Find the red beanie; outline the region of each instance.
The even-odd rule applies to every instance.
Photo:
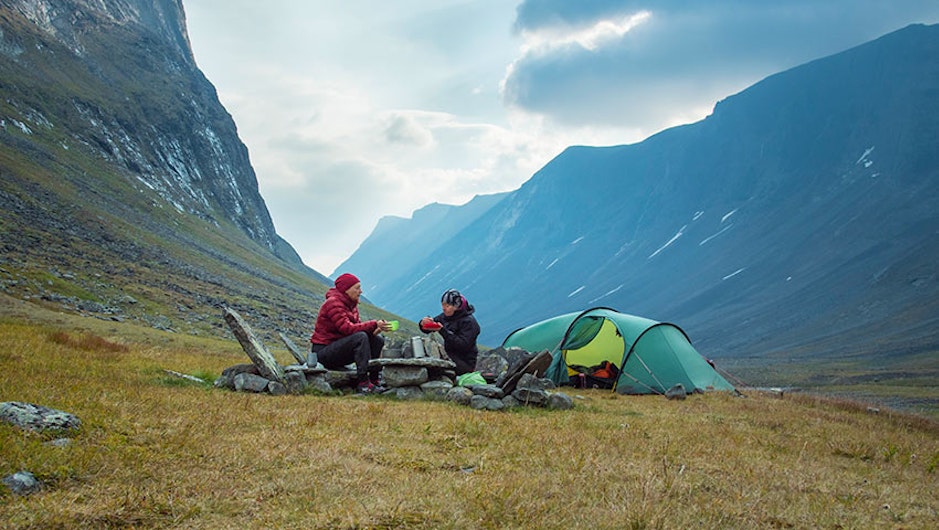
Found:
[[[344,293],[353,286],[361,281],[354,275],[350,273],[344,273],[335,280],[335,287],[340,291]]]

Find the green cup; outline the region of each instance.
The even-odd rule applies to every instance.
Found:
[[[390,327],[390,331],[397,331],[399,328],[399,321],[395,320],[391,320],[393,321],[388,321],[388,323]]]

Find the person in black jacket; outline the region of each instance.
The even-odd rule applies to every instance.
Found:
[[[439,332],[443,338],[446,355],[456,364],[456,374],[460,375],[475,371],[478,353],[476,341],[481,329],[474,316],[475,309],[457,289],[450,289],[443,293],[441,300],[442,313],[434,317],[424,317],[419,323],[419,327],[424,333]]]

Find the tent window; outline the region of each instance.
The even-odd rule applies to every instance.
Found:
[[[625,344],[622,337],[613,321],[602,317],[598,318],[591,318],[589,322],[578,323],[569,335],[569,340],[562,346],[565,363],[571,371],[582,371],[586,368],[595,367],[606,361],[619,369],[624,354]],[[581,369],[572,368],[576,366]]]
[[[591,342],[597,335],[600,331],[606,319],[602,317],[585,317],[580,319],[576,322],[576,326],[569,331],[568,336],[561,348],[565,350],[576,350],[582,348]]]

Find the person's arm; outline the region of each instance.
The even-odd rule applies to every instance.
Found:
[[[474,318],[469,318],[458,322],[458,327],[454,332],[445,327],[439,331],[445,338],[445,342],[452,344],[452,346],[460,350],[468,350],[475,346],[477,338],[480,332],[479,326]]]
[[[440,316],[434,318],[426,316],[419,321],[419,328],[422,332],[427,333],[431,333],[435,331],[441,331],[441,324],[439,320]]]
[[[378,321],[374,320],[363,322],[359,322],[353,319],[353,313],[342,307],[337,307],[332,311],[328,315],[334,324],[336,328],[344,337],[360,331],[368,333],[374,333],[378,327]]]

